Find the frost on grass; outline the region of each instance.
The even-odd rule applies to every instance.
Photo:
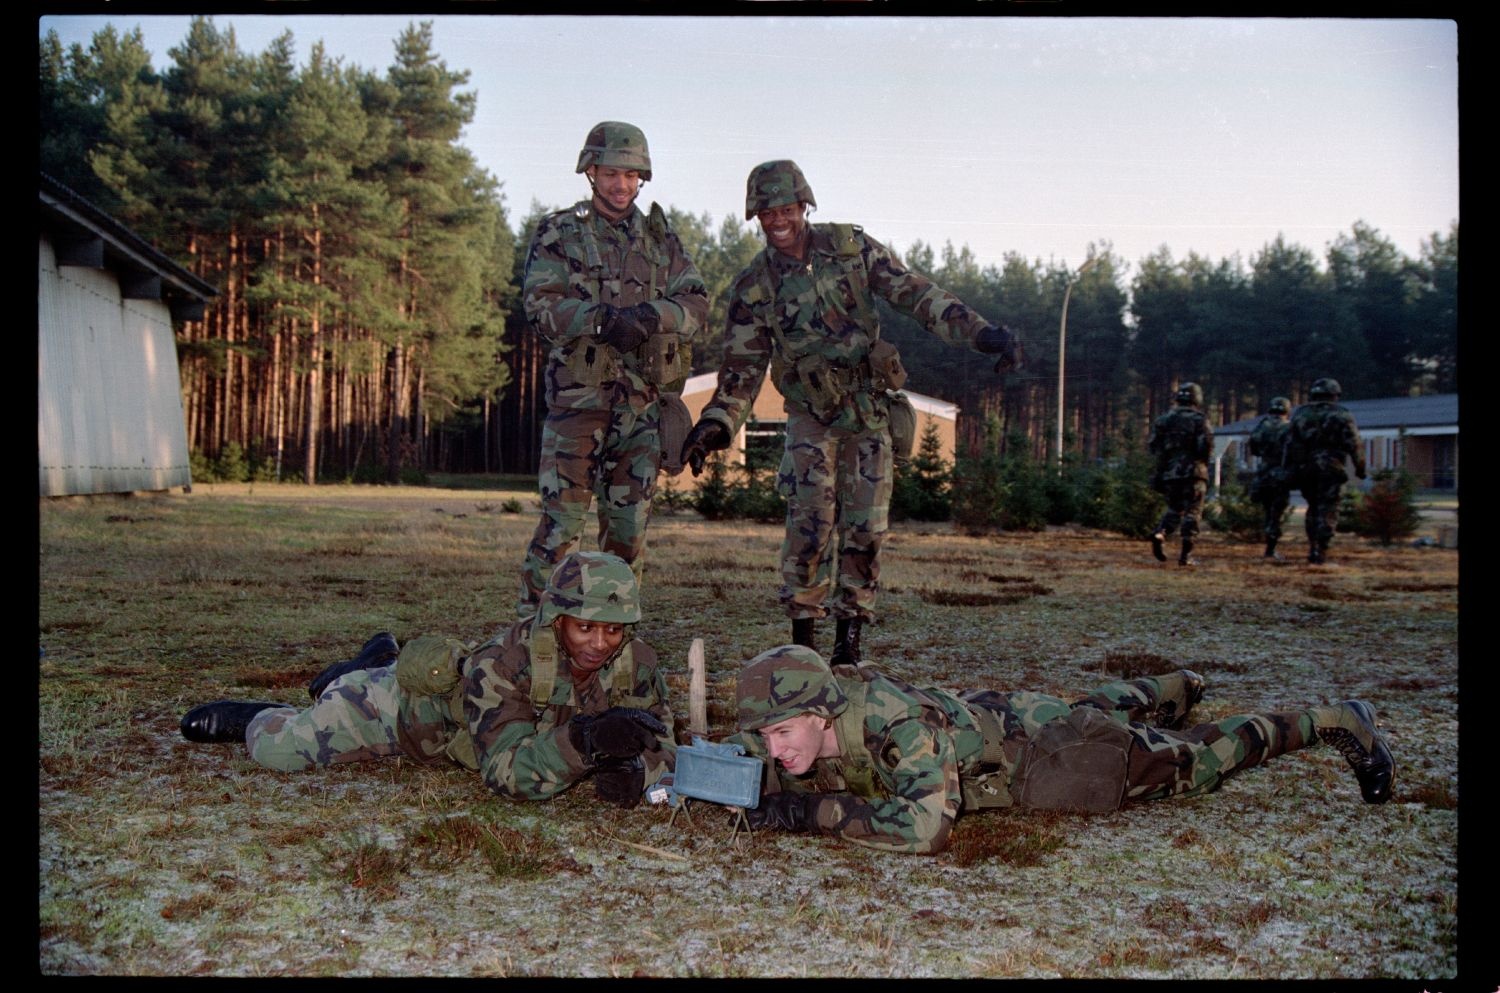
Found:
[[[1338,753],[1315,747],[1231,778],[1218,793],[1088,817],[1003,810],[960,818],[948,851],[932,857],[886,855],[822,838],[759,833],[732,840],[724,811],[702,804],[689,822],[658,807],[623,812],[597,803],[587,783],[544,805],[499,799],[463,770],[391,761],[292,775],[258,769],[238,746],[191,746],[177,735],[177,718],[193,703],[243,693],[301,705],[308,676],[355,651],[373,630],[487,635],[510,608],[516,563],[535,521],[526,515],[465,512],[513,495],[372,489],[257,487],[133,503],[128,524],[105,520],[121,510],[105,501],[42,505],[39,695],[39,962],[42,973],[74,975],[621,977],[867,977],[1442,980],[1457,971],[1457,553],[1443,549],[1376,548],[1339,536],[1332,569],[1262,561],[1258,548],[1205,537],[1195,570],[1157,566],[1142,543],[1069,528],[1040,535],[958,536],[941,526],[897,531],[886,558],[878,623],[865,628],[864,654],[917,683],[1082,695],[1104,680],[1192,667],[1207,679],[1204,719],[1363,697],[1375,705],[1400,765],[1393,802],[1368,808]],[[737,664],[789,635],[775,595],[780,528],[672,516],[654,522],[641,631],[664,659],[674,709],[687,714],[687,646],[704,638],[709,671],[711,733],[731,730]]]

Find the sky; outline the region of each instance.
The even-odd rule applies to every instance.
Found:
[[[851,222],[901,252],[917,242],[970,248],[980,265],[1001,265],[1007,253],[1073,269],[1106,243],[1129,265],[1166,246],[1172,254],[1250,260],[1279,235],[1322,256],[1331,242],[1363,220],[1410,257],[1459,218],[1458,26],[1444,19],[755,16],[268,15],[218,14],[214,24],[234,31],[240,49],[258,54],[282,31],[292,31],[298,65],[318,41],[345,63],[385,73],[400,31],[419,20],[433,23],[433,49],[451,70],[468,72],[477,112],[460,141],[501,184],[513,229],[536,204],[556,209],[588,196],[586,180],[573,172],[585,134],[599,120],[624,120],[646,132],[655,174],[641,196],[719,222],[731,213],[743,219],[745,179],[754,164],[789,157],[802,167],[819,205],[813,220]],[[108,22],[123,32],[139,27],[159,69],[187,34],[189,16],[42,16],[38,32],[85,45]]]

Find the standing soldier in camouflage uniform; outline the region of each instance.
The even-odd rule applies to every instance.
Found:
[[[1336,530],[1341,490],[1348,477],[1345,460],[1352,460],[1356,478],[1366,479],[1365,453],[1354,419],[1347,409],[1337,402],[1341,395],[1340,383],[1330,378],[1319,378],[1309,389],[1309,402],[1297,408],[1288,427],[1286,461],[1294,481],[1307,503],[1305,526],[1308,539],[1308,563],[1325,563],[1327,547]]]
[[[426,764],[450,760],[479,773],[494,792],[519,799],[548,799],[591,773],[600,798],[628,809],[638,802],[644,789],[675,766],[675,750],[666,687],[653,649],[630,635],[641,614],[634,572],[619,557],[597,552],[579,552],[568,555],[552,574],[537,613],[476,649],[452,638],[423,634],[399,650],[388,633],[373,637],[358,658],[329,667],[309,686],[314,705],[302,710],[279,703],[225,700],[194,707],[181,720],[182,735],[195,742],[244,742],[256,763],[287,772],[391,756],[404,756]]]
[[[1248,441],[1248,451],[1259,460],[1250,488],[1250,497],[1264,508],[1264,531],[1266,538],[1264,558],[1279,558],[1275,550],[1282,532],[1282,521],[1288,505],[1290,489],[1287,469],[1283,466],[1290,408],[1290,401],[1284,397],[1275,397],[1252,431]]]
[[[1158,561],[1166,562],[1164,542],[1182,523],[1179,565],[1189,566],[1207,489],[1208,464],[1213,448],[1213,434],[1202,411],[1203,389],[1195,383],[1183,383],[1176,392],[1176,407],[1156,419],[1148,445],[1148,450],[1156,456],[1156,469],[1152,479],[1152,486],[1166,498],[1167,508],[1151,540],[1153,553]]]
[[[538,482],[542,512],[523,565],[517,615],[527,617],[535,608],[548,573],[563,556],[578,546],[591,500],[598,498],[599,547],[630,562],[640,579],[650,509],[661,462],[661,411],[668,406],[686,420],[678,397],[690,366],[690,340],[707,317],[708,299],[704,282],[655,202],[647,216],[634,204],[642,182],[653,176],[645,135],[630,123],[602,122],[589,131],[575,170],[588,176],[592,198],[542,218],[531,242],[524,275],[524,308],[532,328],[552,346],[544,374],[547,415],[543,430]]]
[[[872,618],[893,483],[892,422],[911,410],[901,389],[906,377],[895,346],[881,338],[874,298],[879,297],[947,342],[999,356],[997,369],[1015,368],[1019,360],[1018,343],[1009,329],[991,323],[946,290],[906,268],[887,248],[852,224],[809,224],[806,211],[817,203],[801,169],[788,159],[755,166],[747,181],[746,219],[758,218],[768,244],[738,276],[730,294],[723,359],[715,395],[688,436],[680,460],[699,474],[707,453],[727,448],[752,408],[768,368],[785,400],[788,430],[777,486],[788,502],[779,600],[792,620],[792,641],[813,647],[815,620],[832,612],[837,619],[836,661],[858,664],[861,626]],[[834,538],[838,540],[836,566],[819,568],[832,559]]]
[[[1216,789],[1226,777],[1284,753],[1325,741],[1335,746],[1352,765],[1365,802],[1382,803],[1390,798],[1395,765],[1369,705],[1359,700],[1291,712],[1241,715],[1188,727],[1191,707],[1202,696],[1203,680],[1191,671],[1111,683],[1072,703],[1041,693],[977,690],[960,693],[917,687],[867,666],[830,668],[814,651],[786,645],[753,658],[739,673],[737,693],[740,734],[733,739],[767,764],[766,779],[757,808],[744,811],[751,827],[835,835],[875,849],[929,854],[944,849],[959,813],[1001,807],[1107,812],[1127,802],[1196,795]]]

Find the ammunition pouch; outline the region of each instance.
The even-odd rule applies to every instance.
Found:
[[[1038,809],[1082,811],[1099,813],[1117,810],[1123,802],[1128,784],[1128,756],[1134,740],[1128,728],[1092,706],[1074,707],[1066,718],[1050,721],[1027,741],[1009,788],[1016,805]]]
[[[839,382],[848,378],[838,376],[839,371],[821,354],[809,354],[797,360],[792,371],[810,413],[820,421],[826,422],[832,420],[842,406],[847,390]]]
[[[567,353],[564,363],[573,381],[579,386],[596,387],[612,381],[618,377],[619,364],[615,351],[601,341],[591,338],[582,338],[572,344]]]
[[[909,397],[903,392],[889,392],[889,427],[894,460],[899,463],[904,463],[910,460],[914,446],[917,422],[916,413]]]
[[[680,394],[663,392],[659,398],[659,433],[661,456],[660,468],[672,476],[680,474],[684,467],[681,456],[686,439],[692,428],[692,418]]]
[[[679,342],[675,333],[656,333],[650,335],[636,352],[640,358],[644,379],[664,391],[680,392],[690,371],[690,348],[685,347]]]
[[[460,663],[469,653],[469,646],[455,639],[430,634],[420,636],[408,642],[402,647],[396,663],[395,671],[398,684],[408,693],[421,696],[440,696],[450,694],[461,680]]]
[[[907,373],[902,362],[898,348],[888,341],[882,339],[876,341],[871,347],[868,354],[868,361],[871,372],[871,377],[876,388],[897,391],[901,390],[907,379]]]

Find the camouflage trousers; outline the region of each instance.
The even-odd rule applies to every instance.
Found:
[[[1058,697],[1027,691],[1004,694],[991,690],[973,691],[962,696],[967,705],[997,712],[1003,723],[1005,773],[1013,774],[1029,737],[1050,721],[1065,719],[1074,707],[1095,707],[1125,726],[1133,738],[1127,763],[1126,801],[1139,801],[1200,794],[1217,789],[1230,774],[1259,765],[1275,756],[1316,743],[1312,713],[1304,712],[1238,715],[1176,731],[1150,725],[1148,721],[1170,721],[1188,710],[1185,682],[1180,674],[1172,674],[1110,683],[1071,703]]]
[[[1307,503],[1305,526],[1309,544],[1326,548],[1336,532],[1342,488],[1348,478],[1341,468],[1336,474],[1320,472],[1303,476],[1299,481],[1299,489]]]
[[[786,443],[777,483],[778,490],[787,500],[785,534],[781,552],[782,585],[778,597],[791,618],[819,618],[831,613],[840,618],[872,619],[879,574],[879,553],[889,526],[889,508],[893,487],[893,454],[888,429],[854,432],[824,426],[804,411],[789,412]],[[838,541],[836,569],[833,564],[835,535]]]
[[[1290,500],[1290,489],[1286,486],[1267,483],[1259,488],[1257,495],[1264,512],[1264,534],[1269,539],[1279,539],[1282,534],[1282,523]]]
[[[393,665],[348,673],[330,684],[314,704],[300,711],[292,707],[268,709],[256,715],[247,727],[246,742],[252,759],[262,766],[288,772],[402,755],[425,763],[440,762],[459,725],[452,720],[447,697],[412,695],[399,686]]]
[[[1170,537],[1177,529],[1181,522],[1181,538],[1191,540],[1198,534],[1198,523],[1201,516],[1207,489],[1207,481],[1193,478],[1163,480],[1162,491],[1167,503],[1167,508],[1156,530]]]
[[[642,573],[647,527],[661,459],[659,405],[653,402],[638,414],[626,404],[607,410],[549,410],[543,429],[538,482],[542,512],[523,565],[516,614],[523,619],[533,614],[552,570],[561,559],[578,548],[587,513],[597,497],[598,549],[616,555],[632,566],[639,583]]]

